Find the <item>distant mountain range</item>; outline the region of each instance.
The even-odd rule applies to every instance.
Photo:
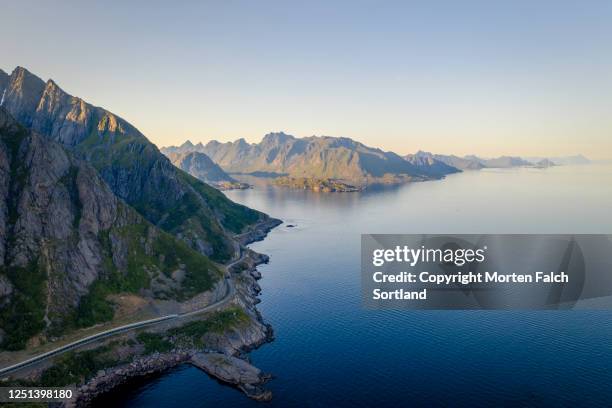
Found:
[[[503,156],[496,158],[491,158],[485,159],[472,155],[468,155],[470,156],[465,156],[466,159],[475,161],[480,163],[486,168],[509,168],[513,167],[530,166],[534,164],[519,157],[507,156]]]
[[[403,158],[418,168],[425,169],[431,174],[435,174],[441,176],[458,172],[462,170],[458,167],[445,161],[430,153],[420,151],[415,154],[407,155]]]
[[[162,152],[167,154],[197,151],[207,155],[227,173],[248,173],[263,172],[298,178],[329,179],[341,180],[354,185],[364,185],[377,182],[391,182],[435,179],[459,170],[442,164],[417,161],[411,162],[392,152],[386,152],[343,137],[311,137],[299,138],[283,133],[270,133],[264,137],[260,143],[247,143],[243,138],[233,142],[221,143],[213,140],[205,145],[188,142],[180,146],[162,148]]]
[[[449,156],[434,154],[423,151],[418,151],[417,153],[404,156],[404,159],[412,163],[421,163],[421,165],[427,165],[435,168],[444,169],[453,169],[453,172],[468,170],[477,170],[484,167],[480,162],[457,157],[458,156]]]
[[[593,163],[583,155],[545,158],[547,157],[534,157],[524,158],[513,156],[503,156],[496,158],[482,158],[474,155],[470,155],[462,157],[451,155],[434,154],[427,152],[420,151],[415,154],[404,156],[408,160],[412,160],[416,157],[433,159],[461,170],[478,170],[484,168],[497,168],[528,167],[545,168],[560,165],[569,165],[586,164]]]
[[[506,168],[528,166],[532,166],[534,164],[519,157],[503,156],[496,158],[490,158],[486,159],[471,155],[460,157],[452,155],[446,155],[434,154],[427,152],[420,151],[415,154],[406,156],[404,157],[408,160],[414,160],[416,159],[434,161],[462,170],[478,170],[484,168]]]
[[[540,162],[543,160],[548,160],[556,165],[583,165],[592,163],[593,162],[584,156],[579,154],[579,155],[568,156],[554,157],[527,157],[526,160],[535,163]]]
[[[534,167],[543,168],[555,165],[575,163],[588,163],[588,159],[581,156],[551,160],[544,158],[536,158],[529,160],[512,156],[503,156],[496,158],[483,158],[472,155],[461,157],[453,155],[444,155],[421,151],[402,157],[392,152],[386,152],[343,137],[313,137],[298,138],[281,132],[267,134],[260,143],[249,143],[242,139],[232,142],[222,143],[214,140],[205,144],[188,141],[179,146],[164,147],[160,150],[171,158],[195,152],[204,154],[228,173],[266,174],[268,176],[283,176],[282,185],[320,185],[327,180],[342,182],[362,188],[371,183],[390,183],[436,179],[461,171],[488,168]],[[180,163],[176,163],[179,167],[208,182],[207,176],[198,176],[195,170],[191,170]]]

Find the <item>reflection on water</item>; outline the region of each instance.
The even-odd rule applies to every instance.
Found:
[[[524,168],[502,169],[486,169],[455,174],[441,180],[390,186],[374,186],[358,193],[320,193],[276,187],[255,178],[249,180],[256,185],[256,189],[226,192],[231,199],[281,218],[298,218],[303,215],[320,223],[345,221],[357,227],[359,233],[371,232],[406,233],[610,233],[612,224],[609,215],[612,211],[612,165],[588,165],[584,166],[561,166],[544,169]]]
[[[253,363],[277,377],[268,384],[275,396],[271,407],[375,407],[420,405],[473,406],[606,406],[612,398],[612,344],[612,312],[448,312],[366,311],[360,306],[360,233],[612,233],[612,167],[595,165],[541,169],[484,170],[453,175],[444,180],[370,189],[360,193],[317,193],[258,185],[255,189],[227,192],[229,198],[294,224],[297,228],[277,227],[265,241],[254,244],[253,249],[271,256],[271,264],[259,267],[263,275],[261,312],[275,329],[276,340],[251,353]],[[260,406],[235,390],[213,381],[195,368],[183,367],[145,384],[111,394],[101,405],[186,407],[191,406]]]

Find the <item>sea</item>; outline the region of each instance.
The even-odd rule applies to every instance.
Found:
[[[236,389],[220,383],[193,366],[183,365],[162,374],[134,381],[99,399],[96,406],[133,407],[404,407],[408,406],[541,407],[612,406],[612,311],[442,311],[366,310],[361,306],[360,269],[360,234],[379,233],[418,234],[453,233],[612,233],[612,165],[594,164],[545,168],[484,169],[451,175],[441,180],[369,188],[359,193],[320,193],[276,187],[257,181],[254,189],[225,192],[231,199],[285,221],[264,240],[251,245],[252,249],[270,256],[270,263],[259,267],[263,276],[260,311],[274,329],[276,339],[249,354],[252,363],[275,377],[266,385],[273,393],[273,401],[266,403],[253,402]]]

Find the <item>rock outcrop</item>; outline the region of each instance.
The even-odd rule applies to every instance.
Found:
[[[230,355],[211,352],[213,353],[196,353],[190,358],[190,363],[206,372],[210,375],[222,381],[236,386],[244,392],[249,397],[259,401],[269,401],[272,397],[272,393],[261,387],[270,379],[269,375],[263,374],[261,370],[253,366],[246,361]]]

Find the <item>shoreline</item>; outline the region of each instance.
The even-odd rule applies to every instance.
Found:
[[[193,348],[176,348],[164,353],[155,353],[148,355],[138,355],[130,362],[101,370],[93,377],[77,388],[77,397],[73,400],[62,405],[68,407],[88,406],[96,399],[134,380],[163,372],[183,364],[190,364],[200,369],[212,377],[241,391],[248,397],[258,401],[270,401],[273,393],[262,387],[272,376],[263,372],[249,363],[247,353],[274,340],[274,333],[271,325],[265,322],[256,305],[262,301],[258,298],[261,288],[257,282],[261,277],[261,273],[256,270],[257,266],[269,262],[269,257],[245,247],[251,243],[263,240],[271,230],[283,222],[271,217],[252,226],[249,231],[233,236],[239,245],[243,258],[228,269],[236,287],[236,297],[229,304],[242,308],[250,318],[248,325],[238,328],[233,328],[221,334],[206,335],[206,345],[205,349]],[[166,327],[159,332],[164,332],[170,328]]]

